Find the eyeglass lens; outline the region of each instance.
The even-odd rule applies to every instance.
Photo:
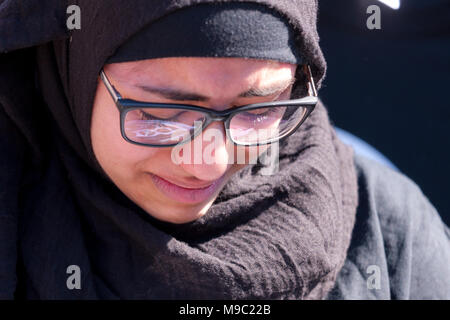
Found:
[[[155,145],[169,145],[176,144],[189,139],[200,129],[207,118],[206,114],[197,111],[182,109],[156,108],[142,108],[127,110],[124,121],[124,130],[126,135],[129,140],[142,144]],[[300,106],[277,106],[248,110],[244,110],[233,115],[229,123],[229,136],[235,143],[244,144],[261,144],[285,135],[297,126],[303,119],[307,112],[307,108]]]

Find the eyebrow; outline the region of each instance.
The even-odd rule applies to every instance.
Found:
[[[184,91],[179,89],[154,87],[146,85],[137,85],[137,87],[147,92],[158,95],[165,98],[172,100],[181,101],[194,101],[205,102],[210,100],[210,98],[206,96],[193,92]],[[295,77],[293,77],[288,80],[281,81],[273,85],[263,88],[251,88],[247,91],[241,93],[239,97],[243,98],[256,97],[267,97],[284,91],[296,81]]]

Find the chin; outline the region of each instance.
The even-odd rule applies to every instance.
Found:
[[[183,212],[183,213],[169,217],[164,221],[175,224],[180,224],[189,223],[194,221],[200,218],[205,215],[205,213],[193,212],[192,213],[188,212]]]
[[[159,220],[170,223],[176,224],[180,224],[189,223],[194,221],[202,217],[206,214],[208,209],[210,208],[211,204],[206,205],[208,206],[202,206],[195,208],[191,207],[181,208],[172,208],[174,209],[165,208],[163,213],[159,212],[159,214],[155,214],[150,211],[146,210],[150,215]]]

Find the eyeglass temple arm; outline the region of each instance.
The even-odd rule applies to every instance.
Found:
[[[122,98],[120,94],[114,87],[110,82],[103,70],[103,68],[100,73],[100,76],[102,80],[107,88],[115,103],[116,102]]]
[[[310,96],[314,96],[317,97],[317,91],[314,83],[314,79],[313,79],[311,70],[309,65],[304,65],[304,71],[306,74],[309,80],[307,85],[308,89],[308,93]]]

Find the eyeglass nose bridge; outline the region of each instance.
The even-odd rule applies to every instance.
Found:
[[[209,114],[207,117],[205,122],[204,122],[201,130],[203,131],[204,130],[210,125],[215,122],[222,122],[224,126],[225,129],[227,129],[229,125],[229,121],[230,121],[229,115],[220,115],[214,114],[216,115]]]
[[[227,121],[225,120],[229,117],[227,116],[210,116],[209,118],[210,122],[213,122],[218,121],[222,122]]]

